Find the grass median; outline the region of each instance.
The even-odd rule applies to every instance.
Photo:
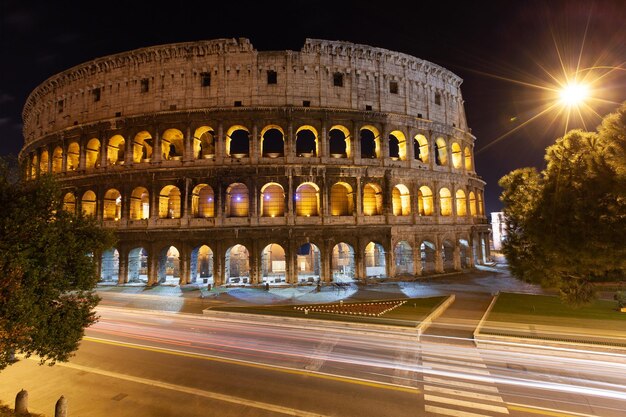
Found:
[[[448,297],[441,297],[371,300],[360,302],[338,302],[319,304],[296,305],[258,306],[246,306],[232,307],[224,306],[212,307],[211,310],[219,311],[287,317],[328,320],[408,327],[416,327],[437,307]]]

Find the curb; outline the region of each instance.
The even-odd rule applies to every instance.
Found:
[[[476,345],[477,339],[477,338],[480,334],[480,330],[481,330],[488,315],[489,315],[495,304],[499,295],[499,293],[493,297],[493,298],[490,304],[483,315],[476,328],[473,333],[473,338]]]
[[[433,311],[425,318],[417,328],[417,332],[418,340],[420,340],[422,334],[431,326],[432,322],[445,312],[450,305],[455,301],[455,294],[451,294]]]

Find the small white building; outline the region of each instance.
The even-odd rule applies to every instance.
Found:
[[[507,233],[506,228],[506,219],[503,212],[491,212],[491,218],[492,240],[491,238],[492,246],[494,251],[501,251],[503,242],[506,240]]]

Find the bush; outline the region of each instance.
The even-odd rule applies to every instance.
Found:
[[[618,309],[622,309],[622,308],[626,307],[626,291],[619,291],[615,293],[614,298],[617,301]]]

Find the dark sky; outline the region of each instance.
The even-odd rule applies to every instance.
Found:
[[[355,42],[402,52],[439,64],[463,78],[462,90],[469,125],[476,138],[476,170],[487,183],[485,197],[487,212],[500,210],[498,179],[513,169],[526,166],[543,167],[544,149],[565,132],[564,114],[555,109],[521,126],[554,101],[550,94],[532,85],[551,86],[564,77],[558,53],[568,74],[572,74],[580,57],[581,74],[596,78],[604,74],[602,81],[594,85],[589,105],[598,115],[586,109],[578,116],[570,118],[568,127],[595,130],[601,118],[626,99],[626,71],[599,68],[626,65],[626,0],[587,1],[532,0],[500,1],[383,1],[334,2],[294,0],[283,4],[277,1],[213,1],[193,2],[173,1],[168,3],[131,1],[121,2],[0,0],[0,129],[0,155],[19,152],[22,144],[21,127],[21,109],[29,92],[50,76],[78,64],[106,55],[158,44],[220,38],[247,37],[258,50],[300,50],[306,37]]]

